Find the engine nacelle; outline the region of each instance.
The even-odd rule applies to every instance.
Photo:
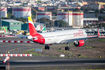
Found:
[[[80,40],[78,41],[74,41],[74,45],[77,47],[79,47],[83,46],[85,42],[83,41],[85,40]]]

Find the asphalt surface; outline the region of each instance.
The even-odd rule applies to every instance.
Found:
[[[3,54],[7,52],[5,51],[10,51],[11,54],[16,53],[20,53],[22,51],[34,48],[43,47],[45,45],[41,45],[34,43],[35,44],[30,44],[26,43],[28,44],[24,43],[0,43],[0,53]],[[20,41],[18,40],[23,41],[29,41],[27,39],[15,38],[0,38],[0,40],[13,40]]]
[[[25,60],[19,61],[9,61],[11,70],[13,69],[17,70],[26,68],[28,68],[24,70],[30,70],[28,69],[35,70],[39,69],[42,70],[46,70],[48,67],[49,69],[47,70],[57,69],[63,69],[61,70],[70,69],[105,69],[105,59],[71,59],[63,60],[59,59],[61,60],[35,60],[23,61]],[[3,66],[7,65],[5,64],[7,63],[3,64],[0,60],[0,65]]]
[[[22,69],[27,70],[60,70],[58,69],[62,70],[60,69],[64,70],[67,69],[65,70],[74,69],[105,69],[105,61],[104,57],[102,60],[102,58],[98,59],[94,58],[95,59],[83,58],[68,58],[54,57],[34,56],[32,57],[11,57],[9,61],[11,70],[24,70]],[[0,43],[0,54],[4,54],[7,52],[5,51],[10,51],[10,54],[14,54],[21,53],[21,51],[29,50],[30,49],[35,48],[44,47],[44,45],[36,44],[37,43],[33,44],[24,44],[26,43],[21,44],[7,43]],[[0,40],[20,40],[24,41],[28,39],[14,38],[0,38]],[[4,58],[5,57],[0,57],[0,66],[6,66],[6,63],[3,64],[2,61]]]

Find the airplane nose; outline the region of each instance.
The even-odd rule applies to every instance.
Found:
[[[32,40],[32,36],[27,36],[29,37],[25,37],[30,40],[31,38]]]

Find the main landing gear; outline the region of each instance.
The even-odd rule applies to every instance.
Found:
[[[67,43],[67,47],[66,45],[65,50],[69,50],[68,51],[70,50],[69,45],[69,43]]]
[[[67,43],[67,47],[66,45],[65,50],[69,50],[68,51],[70,50],[69,43]],[[45,50],[49,50],[50,49],[49,45],[45,45]]]
[[[50,49],[49,45],[45,45],[45,50],[49,50]]]

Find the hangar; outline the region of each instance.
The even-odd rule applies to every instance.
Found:
[[[23,24],[23,22],[11,19],[2,19],[2,26],[7,26],[7,29],[10,30],[21,30],[21,24]]]

